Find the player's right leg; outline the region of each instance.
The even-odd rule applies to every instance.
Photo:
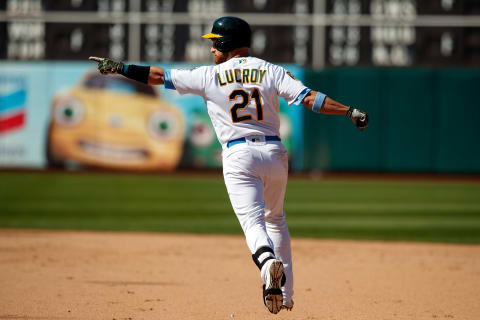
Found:
[[[283,262],[284,271],[286,278],[283,288],[283,293],[284,305],[288,307],[293,305],[292,297],[294,293],[293,288],[293,273],[290,235],[286,221],[283,207],[288,177],[288,156],[285,149],[279,142],[278,145],[272,144],[266,146],[267,151],[270,156],[272,161],[264,178],[265,220],[267,233],[274,245],[275,256]]]
[[[292,305],[292,299],[294,292],[293,287],[294,283],[292,259],[290,237],[287,225],[284,218],[283,219],[277,216],[270,216],[266,222],[267,233],[274,244],[274,249],[275,255],[283,264],[285,277],[285,281],[282,285],[283,297],[284,306],[288,306]],[[278,219],[271,219],[276,218]],[[274,221],[279,220],[281,221]]]

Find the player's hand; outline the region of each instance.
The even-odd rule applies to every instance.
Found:
[[[368,114],[365,112],[361,110],[350,107],[350,108],[347,113],[347,115],[352,121],[356,127],[363,131],[368,125]]]
[[[89,60],[94,61],[98,63],[98,67],[97,67],[100,73],[105,74],[117,74],[115,73],[121,74],[123,73],[124,65],[122,62],[117,62],[112,60],[108,58],[90,57]]]

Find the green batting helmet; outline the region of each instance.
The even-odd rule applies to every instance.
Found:
[[[245,47],[250,47],[251,43],[251,30],[249,24],[245,21],[237,17],[226,16],[219,18],[214,22],[211,33],[206,34],[201,37],[211,39],[217,39],[215,43],[215,48],[224,53],[231,51],[236,48]]]

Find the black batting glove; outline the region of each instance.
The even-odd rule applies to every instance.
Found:
[[[352,121],[356,127],[363,131],[368,125],[368,114],[365,112],[361,110],[350,107],[346,114]]]

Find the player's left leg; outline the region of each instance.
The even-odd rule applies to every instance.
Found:
[[[263,190],[263,183],[257,171],[258,156],[256,150],[245,144],[239,144],[223,153],[223,167],[224,179],[230,200],[231,204],[243,230],[245,235],[247,244],[252,254],[257,254],[256,263],[263,265],[270,258],[274,258],[273,248],[273,244],[266,231],[264,216],[265,204]],[[263,250],[269,248],[271,250]]]

